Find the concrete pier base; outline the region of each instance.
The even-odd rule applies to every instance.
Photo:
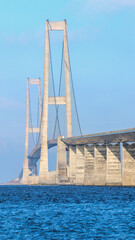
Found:
[[[37,185],[39,182],[39,177],[35,175],[31,175],[33,176],[27,176],[27,178],[26,179],[22,178],[21,183],[23,185]]]
[[[50,172],[44,172],[44,175],[40,175],[39,178],[39,182],[38,183],[42,185],[43,183],[43,185],[50,184],[49,173]]]
[[[48,172],[49,178],[48,184],[52,185],[55,184],[53,185],[57,184],[57,172],[55,171],[50,171]]]
[[[122,185],[125,186],[135,186],[135,143],[133,144],[124,144],[123,142],[123,153],[122,170]]]
[[[31,172],[30,169],[26,168],[28,169],[25,169],[25,170],[22,177],[20,182],[22,183],[20,184],[25,184],[23,185],[28,184],[28,180],[31,176],[30,177]]]
[[[107,147],[107,157],[106,174],[106,185],[120,185],[122,184],[121,169],[120,152],[120,144],[112,145],[113,144],[108,144]]]

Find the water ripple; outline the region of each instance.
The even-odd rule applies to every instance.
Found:
[[[62,240],[67,239],[71,240],[86,239],[135,239],[135,188],[127,187],[107,187],[85,186],[0,186],[0,239],[3,240],[15,239],[20,240],[26,239],[30,240],[55,239]]]

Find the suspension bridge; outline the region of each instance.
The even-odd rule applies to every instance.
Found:
[[[55,22],[47,20],[45,26],[45,51],[44,74],[43,101],[42,99],[41,88],[41,79],[27,79],[26,102],[26,113],[25,136],[25,152],[23,168],[19,176],[19,182],[22,184],[68,184],[91,185],[112,185],[135,186],[135,128],[132,129],[94,134],[83,135],[81,128],[76,100],[69,53],[67,24],[66,20],[59,22]],[[56,92],[53,63],[52,57],[51,40],[50,35],[51,31],[62,31],[63,33],[62,49],[59,79],[58,94]],[[38,86],[38,99],[37,122],[36,128],[34,125],[33,121],[31,105],[32,101],[30,91],[32,85]],[[57,146],[56,159],[56,167],[55,171],[50,171],[48,165],[48,150]],[[78,128],[77,137],[72,133]],[[75,127],[73,127],[73,115],[75,115]],[[32,147],[30,150],[30,141],[34,142]]]

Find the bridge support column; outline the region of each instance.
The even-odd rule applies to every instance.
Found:
[[[69,172],[70,182],[71,184],[75,184],[76,182],[76,146],[69,146]]]
[[[63,141],[60,140],[62,139],[61,136],[58,136],[57,141],[57,183],[65,183],[63,182],[67,181],[67,166],[66,151],[66,147],[67,147]]]
[[[94,166],[94,185],[105,185],[106,181],[106,145],[95,145],[94,148],[94,159],[95,157]]]
[[[28,150],[29,134],[29,79],[27,79],[27,83],[26,98],[26,115],[25,130],[25,151],[24,158],[23,169],[23,173],[21,181],[22,184],[27,184],[28,182],[28,176],[29,176],[31,172],[29,168]]]
[[[120,144],[112,145],[113,144],[108,144],[107,147],[107,158],[106,175],[106,184],[109,185],[121,185],[122,181],[121,174],[121,169],[120,152]]]
[[[84,152],[84,145],[77,145],[76,148],[76,184],[81,185],[85,184],[84,183],[84,163],[85,159]]]
[[[66,98],[66,110],[67,126],[67,137],[72,137],[72,122],[71,105],[71,101],[70,84],[70,67],[69,58],[68,45],[68,41],[67,24],[65,20],[64,23],[63,35],[64,41],[64,59],[65,75],[65,82]]]
[[[94,183],[94,147],[93,145],[89,146],[86,145],[84,149],[85,159],[84,174],[84,185],[93,185]]]
[[[123,150],[122,171],[122,185],[125,186],[135,186],[135,144],[130,144],[132,145],[124,143],[123,144]]]
[[[48,91],[49,73],[49,36],[48,23],[46,20],[45,31],[45,54],[44,73],[44,83],[43,102],[43,110],[42,119],[42,123],[41,128],[42,126],[41,144],[41,154],[40,161],[39,178],[39,183],[48,183],[48,179],[49,175],[48,170],[48,136],[47,138],[48,134]]]

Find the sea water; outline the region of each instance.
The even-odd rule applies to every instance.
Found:
[[[17,239],[39,240],[42,239],[59,239],[57,240],[72,239],[135,239],[135,188],[129,187],[113,187],[79,186],[0,186],[0,239],[4,240]]]

